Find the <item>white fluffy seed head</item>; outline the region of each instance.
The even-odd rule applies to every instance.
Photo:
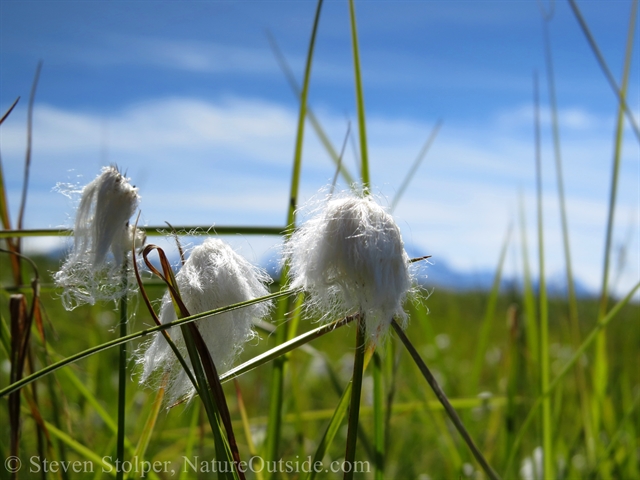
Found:
[[[62,298],[65,308],[72,309],[81,304],[120,298],[126,291],[121,284],[122,275],[120,268],[134,241],[140,246],[144,241],[144,235],[129,225],[129,220],[139,205],[139,197],[137,189],[130,184],[130,180],[122,175],[115,166],[104,167],[99,176],[83,188],[74,226],[74,247],[59,271],[54,276],[56,284],[64,289]]]
[[[310,306],[325,318],[362,312],[365,317],[368,340],[374,344],[382,339],[394,317],[404,325],[407,317],[402,305],[412,286],[409,262],[398,227],[391,216],[370,197],[361,198],[348,194],[328,198],[316,211],[314,215],[295,232],[285,246],[285,257],[290,263],[292,287],[301,287],[311,295]]]
[[[195,247],[176,277],[181,297],[190,313],[195,314],[267,295],[269,291],[265,284],[271,281],[268,275],[236,253],[229,245],[218,239],[207,239],[202,245]],[[195,323],[204,340],[219,374],[228,370],[246,342],[255,337],[252,320],[265,318],[271,306],[271,302],[263,302],[199,320]],[[178,401],[191,398],[195,392],[194,388],[162,334],[158,333],[148,346],[143,347],[138,362],[143,368],[141,383],[150,384],[153,373],[158,371],[169,375],[167,401],[170,406]],[[176,320],[176,314],[169,295],[164,295],[159,318],[163,324]],[[189,365],[189,358],[180,327],[171,327],[169,335]]]

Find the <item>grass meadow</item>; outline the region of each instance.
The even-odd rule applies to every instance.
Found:
[[[262,480],[279,478],[446,479],[640,479],[640,306],[633,299],[640,283],[622,299],[609,295],[609,277],[618,157],[613,159],[608,228],[601,233],[607,239],[601,291],[595,297],[575,297],[570,260],[567,269],[567,296],[547,296],[544,278],[534,281],[528,272],[534,261],[544,273],[544,220],[539,213],[536,244],[525,245],[523,228],[515,227],[510,241],[520,244],[523,278],[513,286],[499,289],[504,257],[496,265],[494,287],[489,291],[422,291],[404,304],[410,320],[403,336],[392,328],[388,339],[373,350],[360,341],[360,319],[327,327],[305,318],[303,292],[288,290],[288,267],[270,287],[275,305],[268,320],[256,326],[261,341],[251,341],[240,355],[237,375],[212,376],[195,339],[194,373],[202,395],[167,409],[161,381],[157,389],[140,386],[134,351],[151,337],[143,332],[155,324],[145,300],[156,309],[167,284],[147,269],[142,272],[142,287],[122,299],[65,310],[52,276],[60,267],[61,259],[21,255],[21,238],[30,235],[70,235],[73,231],[22,231],[20,212],[14,225],[9,222],[4,179],[0,175],[0,213],[3,222],[1,262],[0,329],[0,450],[3,461],[0,478],[146,478],[161,479],[248,478]],[[306,121],[311,111],[307,101],[316,29],[321,5],[319,1],[300,93],[300,112],[289,205],[282,205],[289,223],[272,231],[286,239],[297,226],[296,208],[304,136],[322,133],[322,125]],[[362,164],[355,188],[366,189],[369,181],[364,93],[367,79],[360,76],[355,6],[350,2],[356,103],[358,107],[357,136]],[[624,101],[627,81],[613,84],[619,99],[619,131],[631,117]],[[208,226],[192,226],[178,231],[186,236],[205,237]],[[149,245],[168,227],[146,226]],[[222,233],[265,234],[249,225]],[[537,157],[539,185],[540,145],[532,144],[532,159]],[[340,171],[339,147],[328,146]],[[558,190],[560,210],[567,225],[562,189]],[[236,452],[245,467],[232,468]],[[553,78],[537,80],[542,85],[553,85]],[[635,25],[632,20],[628,37],[633,38]],[[180,312],[179,318],[200,312]],[[633,57],[630,43],[627,66]],[[215,322],[215,313],[203,321]]]

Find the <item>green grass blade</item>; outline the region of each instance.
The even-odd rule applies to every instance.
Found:
[[[394,329],[426,380],[436,395],[450,419],[458,431],[483,470],[491,480],[497,480],[500,478],[488,463],[476,445],[443,391],[413,345],[397,322],[392,319],[392,325]]]
[[[298,195],[301,171],[305,121],[307,114],[307,103],[315,43],[323,0],[318,0],[307,55],[302,89],[300,95],[300,105],[297,129],[287,217],[287,227],[286,234],[287,238],[292,234],[295,227],[296,212],[298,203]],[[282,356],[274,362],[270,386],[269,420],[267,430],[265,457],[267,461],[277,461],[279,456],[279,448],[281,432],[284,381],[286,373],[286,357]],[[277,319],[284,321],[287,314],[291,312],[292,305],[290,299],[281,299],[277,305]],[[294,336],[295,332],[289,333],[285,323],[276,332],[275,337],[278,344],[284,343],[290,336]],[[288,267],[286,263],[283,267],[280,280],[282,285],[288,284]]]
[[[510,452],[507,459],[505,470],[505,478],[509,478],[509,473],[513,465],[517,450],[524,437],[525,432],[533,419],[537,410],[540,406],[543,400],[551,394],[570,370],[574,367],[586,351],[596,340],[601,331],[605,329],[616,316],[624,306],[628,304],[636,293],[640,288],[640,281],[629,291],[627,295],[614,306],[604,318],[598,321],[596,325],[554,379],[535,401],[512,444],[510,448]]]
[[[489,343],[489,339],[500,291],[500,285],[504,264],[510,241],[513,226],[509,225],[503,242],[498,264],[489,296],[481,329],[478,339],[476,350],[476,354],[470,381],[472,393],[477,391],[480,381],[483,366],[485,362],[486,351]]]
[[[116,459],[124,463],[126,411],[126,394],[127,372],[127,343],[122,343],[119,347],[119,366],[118,373],[119,377],[118,384],[118,422],[116,446]],[[120,338],[127,337],[128,313],[127,283],[128,281],[128,262],[125,260],[122,270],[122,281],[124,294],[120,300]],[[116,475],[116,480],[122,480],[124,477],[124,469],[119,469]]]
[[[425,143],[398,189],[391,203],[390,210],[392,212],[394,211],[397,205],[408,186],[410,182],[413,178],[425,157],[438,134],[443,122],[442,120],[438,120]]]
[[[164,398],[165,388],[164,383],[158,390],[146,420],[140,437],[137,444],[133,457],[137,462],[143,462],[146,454],[147,449],[151,440],[158,417],[161,410],[162,404]],[[127,475],[127,479],[132,476]]]
[[[625,56],[625,60],[620,90],[619,91],[620,99],[617,116],[612,172],[606,231],[602,282],[600,294],[599,319],[605,316],[608,307],[609,289],[609,276],[611,259],[613,247],[613,234],[620,165],[623,140],[624,120],[624,108],[629,80],[637,13],[637,0],[632,4]],[[609,381],[609,362],[608,358],[606,332],[602,331],[598,336],[596,343],[596,356],[593,369],[593,376],[594,394],[592,400],[592,409],[594,429],[596,433],[600,431],[602,407],[606,397],[607,386]],[[600,473],[606,475],[604,465]]]
[[[615,94],[620,107],[626,116],[637,138],[640,142],[640,129],[633,114],[626,101],[625,96],[622,90],[618,88],[618,85],[601,52],[582,14],[574,0],[569,0],[570,6],[598,62],[598,63]],[[632,10],[631,22],[635,22],[636,13]],[[634,0],[632,9],[635,9],[636,0]]]
[[[373,357],[373,400],[374,448],[374,464],[375,472],[374,479],[379,480],[384,480],[385,456],[385,434],[386,418],[384,406],[385,401],[384,394],[382,360],[379,354],[376,352]]]
[[[568,223],[565,198],[558,114],[556,95],[554,71],[548,21],[543,22],[544,30],[545,57],[547,69],[547,79],[551,112],[553,140],[559,204],[562,232],[567,288],[569,312],[569,322],[572,333],[573,341],[576,348],[581,342],[581,338],[578,314],[578,304],[575,289],[571,255]],[[581,412],[585,438],[588,465],[595,461],[595,447],[597,440],[594,435],[591,421],[589,392],[586,381],[584,367],[579,363],[575,371]]]
[[[353,177],[341,161],[341,158],[337,151],[334,147],[319,121],[311,109],[307,104],[307,116],[314,130],[320,141],[332,160],[336,165],[340,173],[348,185],[352,185],[354,181]],[[287,80],[296,98],[300,100],[301,94],[301,90],[289,65],[281,51],[274,37],[267,31],[267,36],[277,61]]]
[[[195,442],[198,435],[198,423],[200,411],[200,404],[196,402],[193,406],[193,410],[185,447],[184,452],[184,458],[192,458],[192,454]],[[185,468],[183,468],[180,473],[179,480],[186,480],[188,477],[188,470]]]
[[[544,238],[542,176],[541,142],[540,135],[539,98],[538,77],[536,73],[534,80],[535,130],[535,154],[536,176],[537,208],[538,247],[539,263],[539,295],[540,355],[541,391],[547,391],[550,377],[548,307],[546,287],[544,251]],[[550,396],[545,396],[542,401],[543,466],[544,478],[553,478],[553,456],[551,401]]]
[[[355,347],[351,394],[349,408],[349,415],[345,457],[344,461],[346,465],[349,465],[344,473],[344,480],[352,480],[354,473],[354,469],[349,467],[354,465],[358,435],[360,404],[362,388],[362,382],[364,370],[365,344],[366,337],[365,332],[365,321],[363,312],[361,311],[357,321],[356,336],[356,345]]]
[[[350,21],[354,71],[356,101],[360,146],[361,168],[361,179],[363,191],[367,193],[370,187],[370,180],[368,154],[365,109],[363,88],[361,74],[356,18],[354,0],[349,0]]]
[[[247,306],[282,297],[290,294],[292,290],[286,290],[271,294],[217,309],[193,315],[160,325],[148,328],[126,336],[112,340],[90,348],[47,366],[38,371],[15,382],[0,390],[0,398],[1,398],[67,365],[71,364],[100,352],[114,347],[170,328],[174,326],[179,326],[193,322],[204,317],[213,316]]]

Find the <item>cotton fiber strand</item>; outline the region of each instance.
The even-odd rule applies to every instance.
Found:
[[[139,206],[138,189],[130,184],[130,180],[122,175],[115,166],[104,167],[99,176],[83,188],[79,205],[77,209],[74,230],[74,246],[60,270],[54,276],[56,285],[63,288],[62,300],[65,307],[69,310],[84,303],[93,304],[97,301],[117,299],[127,292],[122,283],[122,265],[135,240],[137,245],[144,243],[144,235],[129,225],[129,220]]]
[[[344,194],[337,197],[330,197],[316,210],[314,215],[295,232],[285,246],[285,256],[289,261],[293,287],[300,287],[310,293],[311,307],[327,319],[359,312],[364,314],[368,340],[375,344],[386,333],[393,317],[403,325],[408,317],[401,306],[412,286],[412,278],[409,268],[409,259],[405,251],[399,229],[392,217],[370,197],[357,197],[350,194]]]
[[[176,276],[179,292],[191,315],[268,295],[269,291],[265,284],[271,281],[268,275],[236,253],[229,245],[218,239],[207,239],[203,244],[194,248],[189,257]],[[264,302],[198,320],[195,323],[207,346],[218,372],[222,373],[229,369],[246,342],[254,338],[253,320],[265,318],[271,306],[270,302]],[[158,371],[169,374],[167,400],[170,405],[193,396],[195,389],[162,334],[157,335],[138,359],[143,368],[141,383],[149,383],[153,372]],[[176,314],[168,292],[163,298],[159,320],[164,324],[176,320]],[[180,327],[171,327],[169,335],[189,365],[191,365]]]

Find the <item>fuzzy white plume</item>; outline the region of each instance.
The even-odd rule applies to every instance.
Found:
[[[99,176],[83,188],[74,226],[74,246],[60,270],[54,276],[55,284],[64,289],[62,297],[64,307],[70,310],[84,303],[94,304],[96,301],[117,299],[126,293],[121,281],[122,276],[121,267],[135,239],[137,245],[144,243],[144,235],[139,231],[135,232],[129,221],[139,205],[139,197],[137,189],[130,184],[130,180],[122,175],[115,166],[104,167]]]
[[[310,306],[325,317],[345,315],[361,311],[365,317],[368,340],[375,344],[387,331],[394,316],[403,325],[407,317],[402,304],[412,286],[412,279],[409,269],[409,259],[405,251],[399,229],[392,217],[369,196],[362,198],[348,193],[326,199],[310,219],[295,232],[285,246],[285,256],[289,261],[293,287],[301,287],[311,295]]]
[[[267,295],[269,291],[265,285],[271,278],[263,271],[250,263],[238,254],[226,243],[218,239],[207,239],[203,244],[194,248],[189,257],[176,276],[181,297],[190,313],[195,314]],[[252,320],[265,318],[271,306],[271,302],[264,302],[209,317],[194,322],[210,352],[219,374],[229,369],[246,342],[255,337]],[[166,398],[170,405],[180,400],[190,398],[195,392],[194,388],[162,334],[157,334],[138,360],[143,368],[141,383],[148,383],[153,373],[157,371],[170,374]],[[160,314],[160,319],[163,324],[176,320],[175,311],[168,293],[163,298]],[[189,365],[189,358],[180,327],[171,327],[169,335]]]

